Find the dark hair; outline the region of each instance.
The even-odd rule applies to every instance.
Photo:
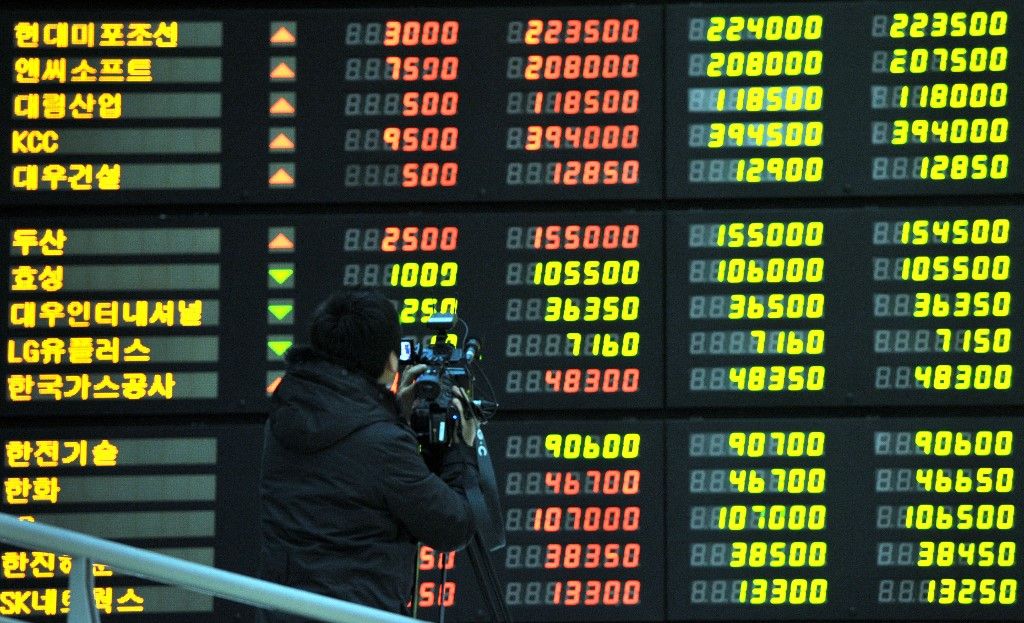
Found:
[[[350,370],[375,379],[380,375],[386,364],[390,353],[399,351],[401,335],[396,309],[384,295],[368,290],[342,290],[334,293],[319,306],[314,314],[310,328],[310,340],[313,347],[332,360]]]

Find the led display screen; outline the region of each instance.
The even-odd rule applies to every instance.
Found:
[[[1024,429],[1020,312],[1024,183],[1021,143],[1024,5],[1010,0],[815,0],[800,2],[689,2],[424,6],[233,3],[208,9],[183,6],[18,6],[3,12],[0,53],[7,63],[0,168],[9,179],[0,194],[3,420],[3,511],[256,575],[259,432],[293,346],[305,342],[317,305],[335,289],[378,289],[394,303],[405,336],[427,344],[435,313],[459,317],[443,339],[458,348],[479,339],[474,397],[498,402],[497,416],[485,426],[508,542],[491,556],[499,600],[522,621],[1022,621],[1018,466]],[[163,623],[249,618],[250,610],[97,569],[97,600],[105,619]],[[0,616],[53,620],[64,615],[67,562],[58,555],[3,547]],[[466,551],[446,556],[423,547],[415,603],[430,620],[491,621]]]
[[[803,405],[1016,404],[1022,395],[1013,373],[1021,367],[1013,336],[1020,256],[1014,238],[1021,225],[1015,210],[929,208],[913,209],[810,210],[698,211],[670,214],[666,232],[668,269],[667,310],[668,362],[668,375],[683,381],[668,385],[669,405]]]
[[[435,201],[865,196],[1020,193],[1024,186],[1015,131],[1023,108],[1012,77],[1024,60],[1016,4],[1003,0],[930,2],[925,11],[915,2],[818,2],[775,6],[753,3],[372,9],[293,9],[197,12],[184,9],[148,13],[16,12],[7,21],[11,149],[5,151],[9,202],[37,203],[201,200],[211,202]]]

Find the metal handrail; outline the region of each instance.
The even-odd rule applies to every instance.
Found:
[[[71,598],[68,623],[98,622],[92,591],[92,561],[98,561],[130,575],[240,603],[306,617],[329,623],[410,623],[414,619],[227,571],[64,529],[20,520],[12,515],[0,513],[0,541],[11,545],[61,553],[73,557],[70,581]],[[0,618],[0,623],[18,621]]]

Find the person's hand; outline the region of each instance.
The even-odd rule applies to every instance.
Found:
[[[479,426],[479,422],[473,414],[470,405],[470,400],[462,388],[457,386],[454,388],[455,394],[455,404],[460,416],[461,428],[460,426],[461,440],[468,446],[473,447],[475,443]]]
[[[425,364],[417,364],[406,369],[402,373],[397,393],[397,398],[400,405],[403,416],[408,417],[411,412],[414,399],[414,385],[417,377],[423,373],[429,367]]]

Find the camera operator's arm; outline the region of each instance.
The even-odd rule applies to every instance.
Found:
[[[469,541],[475,529],[465,490],[477,481],[476,450],[463,444],[457,444],[445,450],[439,476],[432,473],[420,456],[416,442],[411,433],[403,432],[393,445],[394,451],[384,458],[383,486],[386,503],[390,511],[416,539],[436,549],[444,551],[462,547]]]

